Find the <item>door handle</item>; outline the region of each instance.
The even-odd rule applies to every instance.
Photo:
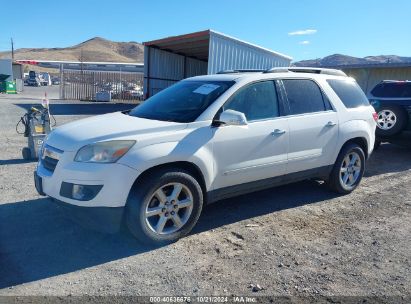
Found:
[[[326,125],[327,127],[331,127],[336,125],[336,123],[332,121],[329,121]]]
[[[284,130],[279,129],[275,129],[271,134],[272,136],[281,135],[287,132]]]

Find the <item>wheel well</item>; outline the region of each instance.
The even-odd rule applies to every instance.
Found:
[[[206,186],[204,177],[201,171],[198,166],[190,162],[184,161],[177,162],[167,163],[152,167],[146,170],[140,174],[133,184],[132,189],[133,189],[143,180],[148,176],[153,173],[160,170],[170,170],[181,169],[186,171],[196,179],[200,185],[203,193],[204,199],[206,198]]]
[[[343,145],[343,147],[350,143],[354,143],[360,146],[362,149],[365,155],[366,159],[368,158],[368,144],[367,140],[363,137],[357,137],[349,140]]]

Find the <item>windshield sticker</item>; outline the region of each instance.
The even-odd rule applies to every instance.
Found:
[[[210,94],[213,91],[220,87],[219,85],[209,84],[206,84],[202,85],[192,92],[195,93],[206,95]]]

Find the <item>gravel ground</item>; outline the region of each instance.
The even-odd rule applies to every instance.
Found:
[[[171,245],[155,248],[143,246],[125,232],[110,235],[86,229],[72,222],[63,211],[35,192],[32,175],[36,163],[21,160],[21,150],[27,139],[15,133],[15,125],[27,106],[38,101],[40,93],[32,88],[24,95],[0,96],[0,132],[3,141],[0,151],[0,295],[18,296],[29,295],[77,296],[86,295],[165,295],[216,295],[325,296],[398,297],[396,301],[411,301],[411,150],[386,144],[373,154],[367,165],[366,175],[360,188],[350,195],[338,196],[316,181],[308,181],[263,191],[219,202],[207,207],[191,235]],[[90,115],[116,110],[127,105],[117,105],[78,103],[68,105],[58,101],[52,101],[58,125]]]

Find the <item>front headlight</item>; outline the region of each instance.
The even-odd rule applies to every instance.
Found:
[[[136,141],[132,140],[116,140],[114,141],[98,142],[93,144],[87,145],[81,148],[77,153],[74,160],[78,162],[84,162],[107,163],[114,163],[124,155],[134,145]]]

